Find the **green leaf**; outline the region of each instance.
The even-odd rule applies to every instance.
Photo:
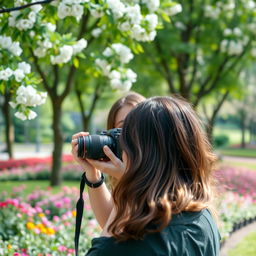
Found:
[[[161,12],[161,17],[162,15],[163,20],[169,23],[171,22],[171,20],[169,16],[168,17],[167,13],[163,12]]]
[[[77,68],[79,68],[79,62],[78,58],[74,58],[73,61],[74,66]]]

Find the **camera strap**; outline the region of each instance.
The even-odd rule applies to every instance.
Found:
[[[75,234],[75,240],[74,238],[75,244],[75,255],[78,256],[79,250],[79,239],[81,226],[83,213],[84,208],[84,204],[83,193],[85,185],[85,181],[86,177],[85,178],[85,173],[83,173],[81,178],[80,187],[80,196],[78,202],[77,200],[76,209],[76,217]]]

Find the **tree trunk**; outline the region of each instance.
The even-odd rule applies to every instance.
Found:
[[[8,155],[10,159],[13,158],[13,149],[14,133],[14,129],[11,117],[10,111],[10,107],[9,102],[11,98],[11,96],[9,92],[6,92],[5,94],[3,107],[2,109],[3,115],[5,122],[5,134],[6,148]]]
[[[214,117],[214,121],[212,118],[208,123],[206,129],[207,136],[210,143],[213,144],[213,130],[215,119]]]
[[[52,156],[52,163],[51,178],[50,183],[51,181],[51,186],[55,186],[60,185],[61,181],[61,175],[62,159],[63,141],[63,137],[61,129],[61,116],[62,112],[61,105],[62,107],[62,102],[57,99],[51,99],[53,111],[53,142],[54,146]]]
[[[240,113],[241,123],[241,135],[242,135],[241,139],[241,143],[240,147],[243,148],[245,148],[246,144],[245,141],[245,137],[246,123],[245,125],[246,118],[246,114],[242,109]]]

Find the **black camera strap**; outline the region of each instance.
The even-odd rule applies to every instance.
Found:
[[[83,191],[84,191],[86,176],[85,178],[85,173],[83,173],[80,184],[80,196],[78,202],[77,200],[76,209],[76,217],[75,234],[75,240],[74,238],[75,244],[75,255],[78,256],[79,246],[79,238],[81,226],[83,213],[84,207]]]

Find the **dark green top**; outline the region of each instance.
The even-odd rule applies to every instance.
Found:
[[[178,215],[174,215],[170,223],[163,231],[156,233],[146,235],[143,240],[130,240],[117,243],[113,237],[106,237],[94,238],[92,241],[92,246],[89,250],[86,256],[203,256],[214,256],[219,255],[220,243],[220,236],[216,225],[209,211],[207,210],[203,210],[199,212],[184,212]]]

